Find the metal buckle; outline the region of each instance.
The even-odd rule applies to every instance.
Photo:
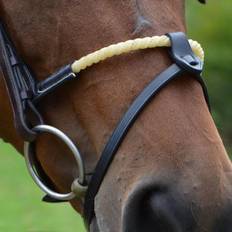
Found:
[[[79,76],[73,72],[70,64],[61,68],[56,72],[51,75],[44,80],[37,83],[36,88],[36,93],[33,99],[33,102],[36,102],[54,90],[61,85],[66,82],[77,78]]]
[[[79,177],[73,181],[73,183],[71,187],[71,192],[63,194],[54,191],[49,188],[43,183],[42,179],[38,176],[34,162],[33,155],[34,155],[33,150],[33,146],[32,146],[35,141],[33,142],[25,142],[24,145],[24,152],[26,163],[27,168],[32,178],[41,190],[43,191],[51,197],[55,199],[64,201],[65,200],[71,200],[76,197],[80,198],[84,196],[87,189],[87,187],[85,184],[85,172],[84,163],[79,151],[70,138],[60,130],[56,128],[49,125],[37,125],[39,126],[35,126],[32,130],[37,134],[42,133],[49,133],[56,136],[57,137],[66,144],[73,154],[77,163],[79,172]]]

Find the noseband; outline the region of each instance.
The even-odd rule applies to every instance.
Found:
[[[196,42],[188,41],[184,33],[180,32],[170,33],[165,36],[139,39],[118,44],[102,49],[75,62],[71,65],[67,65],[46,79],[40,82],[36,81],[32,73],[28,67],[19,56],[14,46],[0,21],[0,63],[11,104],[14,115],[14,120],[16,129],[25,142],[25,156],[27,167],[32,177],[40,188],[47,194],[47,199],[55,199],[59,201],[70,200],[76,197],[84,200],[84,218],[88,226],[94,216],[94,200],[109,167],[117,151],[128,131],[144,108],[153,98],[156,94],[173,80],[178,78],[184,73],[192,74],[191,77],[198,81],[202,87],[205,99],[208,106],[210,109],[207,91],[206,87],[201,77],[203,65],[203,60],[193,53],[192,47],[199,56],[203,56],[200,47]],[[67,135],[56,128],[44,124],[43,118],[37,109],[36,104],[45,96],[67,81],[75,79],[79,77],[79,72],[89,66],[113,55],[117,55],[134,50],[149,48],[155,48],[154,44],[159,42],[159,46],[170,46],[170,54],[173,64],[153,79],[142,91],[136,98],[130,106],[119,122],[108,141],[97,164],[93,175],[88,183],[86,182],[84,164],[82,158],[77,148]],[[72,152],[78,165],[79,177],[73,182],[70,193],[61,194],[49,189],[38,173],[34,155],[34,146],[37,135],[44,132],[50,133],[56,136],[64,142]]]

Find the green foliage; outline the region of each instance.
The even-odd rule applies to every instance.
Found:
[[[85,232],[82,220],[74,210],[67,203],[55,204],[49,204],[41,202],[41,199],[43,195],[41,191],[35,185],[27,172],[24,160],[13,148],[6,144],[3,144],[0,140],[0,160],[1,158],[0,167],[1,173],[0,184],[1,188],[0,195],[0,231],[11,232]]]
[[[205,6],[200,5],[195,1],[189,0],[187,3],[188,35],[192,38],[198,40],[204,48],[206,56],[205,63],[204,77],[209,88],[209,92],[215,121],[221,135],[228,149],[231,150],[232,144],[232,125],[231,121],[232,115],[232,70],[231,66],[232,62],[232,31],[231,27],[232,21],[232,17],[231,10],[232,6],[230,0],[219,1],[217,0],[209,0]]]

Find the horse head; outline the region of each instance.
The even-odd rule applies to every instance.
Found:
[[[135,231],[230,231],[232,227],[230,217],[232,210],[232,169],[230,161],[207,106],[201,86],[191,75],[187,73],[172,81],[149,102],[128,132],[117,152],[101,184],[94,201],[94,216],[90,222],[90,231]],[[61,66],[105,46],[130,39],[163,34],[176,31],[185,31],[184,8],[184,1],[156,1],[152,0],[140,1],[119,1],[107,0],[97,1],[52,1],[24,1],[10,0],[0,2],[2,17],[18,51],[26,62],[33,70],[38,80],[42,80]],[[91,178],[102,151],[117,123],[135,98],[155,77],[169,66],[172,62],[165,48],[137,51],[108,59],[79,73],[79,79],[66,84],[44,98],[38,103],[38,107],[46,123],[60,129],[72,139],[78,147],[86,165],[87,182]],[[35,147],[37,164],[45,178],[53,188],[62,193],[68,192],[73,181],[78,175],[78,170],[74,159],[65,145],[51,135],[43,134],[38,136]],[[0,126],[0,136],[15,146],[19,152],[23,153],[23,141],[13,126],[14,122],[3,77],[0,81]],[[74,199],[69,202],[79,213],[83,215],[83,202],[79,199]]]

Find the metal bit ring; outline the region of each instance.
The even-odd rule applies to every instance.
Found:
[[[49,188],[44,184],[42,180],[38,175],[35,168],[35,163],[33,157],[34,153],[33,152],[33,146],[32,146],[34,142],[27,142],[27,140],[24,144],[24,152],[26,163],[27,168],[32,178],[41,190],[43,191],[51,197],[56,199],[59,200],[70,200],[76,197],[80,197],[82,196],[78,196],[72,191],[68,193],[62,194],[54,191]],[[42,133],[49,133],[56,136],[57,137],[66,144],[73,154],[77,163],[79,172],[79,177],[73,181],[78,181],[79,185],[83,188],[86,188],[85,184],[84,186],[85,180],[85,174],[84,163],[81,156],[79,151],[72,141],[68,136],[58,129],[49,125],[37,125],[39,126],[35,126],[32,130],[39,134]]]

